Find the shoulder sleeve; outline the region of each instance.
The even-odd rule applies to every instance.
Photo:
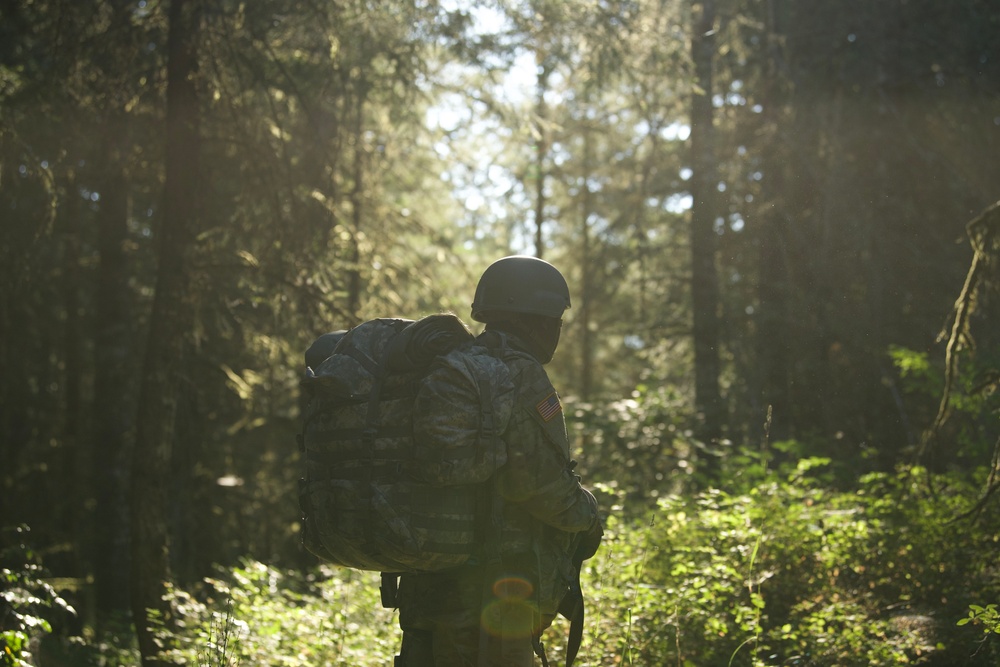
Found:
[[[569,447],[561,401],[541,366],[534,361],[514,364],[511,369],[517,391],[514,409],[504,438],[507,444],[507,462],[499,472],[499,488],[505,502],[518,504],[533,517],[550,526],[568,532],[579,532],[591,528],[597,520],[597,508],[592,495],[585,491],[570,466]]]

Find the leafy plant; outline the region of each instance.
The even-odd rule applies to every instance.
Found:
[[[989,604],[985,607],[970,603],[968,616],[959,620],[956,624],[960,626],[970,623],[983,626],[983,632],[988,635],[993,634],[1000,635],[1000,611],[997,604]]]
[[[34,647],[41,636],[52,632],[52,620],[55,616],[76,615],[75,610],[43,579],[45,572],[40,558],[28,544],[27,537],[30,530],[25,524],[3,529],[3,541],[0,545],[0,661],[7,666],[31,667],[35,660]]]
[[[209,633],[206,644],[199,650],[199,667],[238,667],[240,663],[239,645],[247,630],[246,624],[239,621],[234,617],[231,600],[223,613],[214,612],[209,625]]]

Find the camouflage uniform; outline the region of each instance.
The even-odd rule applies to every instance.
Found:
[[[494,562],[478,562],[439,574],[402,575],[399,590],[400,625],[404,633],[402,655],[397,663],[409,667],[436,667],[485,664],[509,667],[528,667],[533,664],[533,639],[550,623],[576,572],[570,559],[576,539],[598,523],[597,503],[573,472],[561,403],[541,364],[528,351],[528,347],[515,336],[487,330],[476,343],[503,352],[503,361],[509,368],[515,389],[515,407],[503,437],[507,450],[507,462],[498,471],[497,486],[503,505],[500,558]],[[478,662],[479,649],[484,636],[489,657],[487,663]]]

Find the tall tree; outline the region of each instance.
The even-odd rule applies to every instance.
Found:
[[[716,261],[716,222],[720,215],[718,204],[718,179],[713,106],[713,72],[716,47],[716,13],[714,0],[703,0],[694,4],[692,18],[691,57],[694,69],[695,87],[691,99],[691,124],[690,144],[692,168],[691,185],[692,202],[691,215],[691,283],[693,326],[695,401],[698,423],[698,437],[706,445],[705,472],[711,476],[717,472],[716,452],[720,444],[725,418],[719,383],[720,372],[719,291]]]
[[[91,560],[94,574],[95,604],[99,622],[129,610],[129,490],[131,441],[135,420],[135,384],[133,368],[137,333],[130,282],[135,270],[129,263],[132,186],[129,164],[134,151],[132,109],[152,86],[142,85],[139,73],[157,62],[158,54],[148,54],[149,28],[142,30],[143,18],[127,0],[101,3],[99,8],[104,18],[95,36],[90,65],[100,74],[93,78],[95,162],[101,178],[94,185],[100,197],[96,215],[96,249],[99,260],[95,282],[95,303],[93,420],[90,474],[95,502],[93,517]]]
[[[160,664],[159,650],[150,625],[150,610],[156,610],[169,622],[163,599],[164,583],[170,580],[168,514],[168,492],[178,403],[183,387],[187,340],[194,316],[193,269],[188,259],[192,251],[200,214],[199,105],[196,83],[201,3],[196,0],[171,0],[168,10],[166,144],[162,216],[158,230],[159,242],[156,290],[140,390],[131,493],[131,606],[144,666]]]
[[[594,285],[594,254],[592,234],[590,227],[591,219],[594,214],[593,195],[589,181],[594,168],[592,128],[585,120],[582,129],[582,176],[579,180],[579,221],[581,280],[578,291],[580,340],[579,377],[579,396],[585,402],[592,400],[594,388],[594,315],[596,291]]]
[[[788,368],[790,363],[787,336],[790,323],[787,316],[789,284],[786,263],[789,250],[787,245],[790,210],[789,202],[782,200],[784,172],[779,166],[788,159],[785,135],[781,130],[787,106],[787,82],[783,76],[785,61],[782,36],[786,31],[788,6],[785,0],[768,0],[765,4],[766,73],[759,99],[763,106],[763,130],[770,138],[766,155],[774,167],[768,170],[762,185],[762,199],[771,205],[762,210],[754,228],[759,256],[758,276],[757,345],[760,402],[753,401],[761,415],[769,407],[773,417],[769,435],[777,441],[790,437]]]

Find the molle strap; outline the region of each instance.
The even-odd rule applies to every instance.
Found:
[[[440,554],[472,554],[475,550],[474,546],[469,544],[440,542],[429,540],[423,543],[422,548],[429,552]]]
[[[429,447],[419,447],[419,444],[414,457],[418,461],[424,463],[441,463],[447,461],[455,461],[463,459],[477,458],[477,462],[481,462],[482,448],[475,445],[466,445],[458,447],[453,447],[446,450],[442,450]]]
[[[377,379],[383,375],[383,370],[377,362],[358,348],[353,345],[349,345],[342,351],[345,355],[349,356],[360,364],[374,377]]]
[[[315,431],[309,434],[310,442],[314,444],[323,444],[356,440],[362,442],[368,433],[367,420],[365,428],[343,428]],[[382,425],[375,428],[375,439],[392,439],[408,437],[412,431],[409,425]]]
[[[402,475],[401,465],[397,463],[388,463],[376,464],[369,462],[364,466],[352,467],[337,466],[336,468],[320,468],[324,475],[315,479],[354,481],[363,481],[369,484],[373,482],[392,482],[399,479]],[[370,498],[370,488],[365,487],[368,492]]]

